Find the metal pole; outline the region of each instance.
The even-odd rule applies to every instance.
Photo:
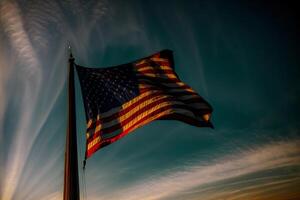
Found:
[[[63,200],[80,200],[79,184],[78,169],[77,146],[76,122],[76,117],[75,96],[74,73],[74,59],[70,51],[69,63],[69,67],[68,88],[68,126],[66,138],[66,147],[65,158],[64,181],[64,195]]]

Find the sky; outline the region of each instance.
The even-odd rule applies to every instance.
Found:
[[[67,116],[67,86],[68,46],[71,45],[76,64],[92,67],[104,67],[122,64],[150,55],[163,49],[170,49],[174,51],[175,69],[180,78],[188,84],[211,104],[214,109],[212,119],[215,129],[199,128],[177,121],[156,121],[136,130],[122,139],[100,150],[87,160],[86,170],[82,171],[82,162],[85,149],[85,117],[78,77],[76,75],[76,99],[81,199],[98,200],[203,200],[280,200],[300,200],[300,139],[299,110],[300,95],[299,44],[295,4],[284,1],[216,1],[183,1],[91,0],[54,0],[50,1],[28,0],[0,0],[0,200],[62,200],[63,186],[65,140]]]

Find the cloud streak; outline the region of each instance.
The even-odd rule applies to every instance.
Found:
[[[62,7],[58,2],[51,2],[29,1],[30,3],[14,1],[2,1],[0,4],[0,20],[1,32],[8,40],[9,50],[5,50],[6,53],[13,54],[12,61],[17,61],[13,65],[9,58],[1,59],[1,72],[8,71],[3,67],[9,67],[12,76],[6,77],[14,87],[17,86],[18,91],[5,90],[5,78],[1,79],[0,93],[1,97],[0,108],[0,118],[2,123],[1,113],[4,113],[5,105],[5,100],[11,97],[17,99],[14,104],[18,104],[13,116],[18,116],[14,123],[14,129],[5,135],[10,135],[10,140],[5,142],[7,155],[1,158],[1,180],[0,199],[10,200],[16,198],[35,198],[43,193],[49,192],[50,187],[41,187],[39,191],[32,192],[33,188],[38,187],[41,181],[40,177],[47,176],[48,172],[55,168],[54,164],[60,161],[63,147],[56,149],[50,159],[47,167],[42,170],[37,170],[40,176],[35,176],[35,178],[29,178],[25,172],[28,171],[29,157],[32,161],[31,154],[34,147],[38,145],[36,140],[42,133],[44,126],[46,126],[56,103],[64,88],[66,68],[60,68],[66,65],[66,45],[68,41],[83,39],[83,47],[78,46],[78,50],[84,50],[88,42],[91,29],[104,14],[102,1],[94,1],[89,6],[93,8],[94,6],[92,20],[87,31],[82,32],[84,23],[77,27],[72,23],[64,13],[64,9],[72,9],[74,8]],[[51,48],[60,49],[52,54],[46,54],[51,50],[49,43],[55,38],[62,42],[51,46]],[[28,179],[32,180],[31,184],[21,185]],[[50,141],[52,137],[44,138],[44,144]],[[57,194],[49,196],[49,199],[57,199]],[[58,134],[51,129],[48,133],[52,135]],[[9,73],[1,73],[1,78]],[[20,187],[22,187],[22,193],[18,192]],[[1,58],[5,55],[2,51]],[[56,177],[54,172],[52,178]],[[53,84],[48,84],[50,80]],[[57,123],[57,127],[62,123]],[[48,67],[52,67],[50,71]]]
[[[9,38],[14,50],[16,51],[22,61],[25,62],[25,65],[28,70],[27,73],[37,73],[39,69],[38,66],[39,66],[39,62],[37,58],[36,54],[32,46],[29,38],[25,29],[24,30],[24,25],[20,11],[18,5],[12,1],[5,1],[0,4],[1,16],[0,16],[2,24],[3,24],[4,30]]]
[[[299,167],[300,163],[300,140],[288,141],[277,142],[257,148],[250,149],[229,157],[225,157],[209,164],[205,165],[198,165],[196,163],[188,167],[182,171],[177,171],[165,174],[158,174],[158,175],[139,182],[127,188],[119,190],[119,189],[109,194],[103,194],[103,191],[97,195],[88,196],[88,198],[95,199],[113,199],[136,200],[141,199],[150,200],[175,199],[176,196],[197,188],[201,191],[209,184],[216,184],[222,181],[228,181],[232,179],[268,170],[273,170],[282,168],[295,166]],[[293,182],[293,179],[283,181],[283,182],[278,181],[276,182],[271,178],[270,182],[265,183],[259,186],[256,190],[265,188],[266,186],[275,185],[279,186],[287,181]],[[228,199],[234,199],[235,194],[232,191],[227,191],[226,196],[232,192],[232,196]],[[203,199],[218,199],[217,196],[213,198],[208,195]],[[299,173],[295,180],[299,182],[300,177]],[[223,193],[214,192],[219,194]],[[220,199],[223,196],[219,196]]]
[[[1,44],[0,42],[0,142],[1,140],[3,130],[1,130],[3,126],[2,124],[3,122],[3,117],[5,112],[6,102],[7,104],[6,90],[7,78],[9,74],[10,69],[9,71],[8,63],[6,63],[6,61],[4,51],[4,44]]]
[[[18,5],[12,1],[3,1],[0,5],[0,17],[1,23],[4,27],[4,31],[8,37],[13,50],[17,53],[20,61],[19,66],[23,67],[18,71],[22,73],[23,94],[19,102],[22,107],[19,114],[20,118],[20,121],[17,126],[15,137],[10,148],[13,156],[8,159],[4,181],[4,185],[1,198],[4,199],[11,199],[17,186],[17,181],[21,174],[21,171],[25,163],[24,161],[29,153],[27,148],[32,141],[27,140],[29,132],[30,120],[32,117],[32,111],[36,100],[41,78],[41,72],[39,66],[39,62],[26,32]],[[27,143],[23,141],[28,141]]]

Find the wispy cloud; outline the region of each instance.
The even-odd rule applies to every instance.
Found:
[[[53,193],[43,197],[43,200],[61,200],[63,195],[61,195],[63,194],[59,192],[55,192]]]
[[[69,24],[65,23],[63,15],[63,12],[59,6],[55,1],[29,1],[24,7],[24,11],[25,15],[24,16],[25,26],[34,46],[34,47],[38,49],[44,53],[47,53],[50,44],[49,42],[52,35],[53,39],[57,36],[64,31],[69,29]],[[49,28],[51,31],[50,33]]]
[[[300,140],[294,141],[285,141],[273,143],[262,147],[248,149],[235,155],[222,158],[214,162],[210,163],[198,165],[195,163],[186,168],[182,171],[169,172],[168,174],[158,174],[145,180],[140,181],[135,184],[124,189],[113,191],[109,194],[101,193],[89,196],[92,199],[123,199],[128,200],[147,199],[175,199],[176,196],[188,192],[194,188],[198,188],[200,192],[202,187],[206,188],[208,184],[216,184],[221,181],[227,181],[231,179],[262,172],[266,170],[273,170],[285,167],[300,166]],[[277,181],[277,183],[271,179],[270,181],[261,185],[260,188],[266,187],[268,185],[279,185],[284,182]],[[204,198],[206,199],[216,196],[211,199],[217,199],[217,196],[211,194],[211,197],[209,195]],[[234,193],[229,199],[233,198]],[[230,194],[230,190],[226,195]],[[300,177],[297,177],[298,182]]]
[[[5,58],[4,51],[3,46],[4,48],[4,44],[1,44],[1,40],[0,42],[0,140],[1,142],[2,132],[4,130],[1,130],[3,126],[2,124],[3,122],[3,117],[5,112],[6,102],[7,104],[6,90],[7,78],[9,74],[9,68]]]
[[[21,173],[21,170],[25,164],[24,159],[28,153],[28,147],[25,141],[28,137],[30,122],[32,115],[33,106],[36,99],[41,77],[38,59],[32,46],[28,36],[24,28],[21,14],[18,5],[12,1],[3,1],[0,5],[0,18],[2,26],[9,40],[13,50],[18,56],[21,68],[18,72],[22,72],[23,78],[23,91],[24,93],[19,103],[24,105],[22,110],[19,114],[21,120],[20,121],[17,126],[15,137],[16,138],[10,147],[13,156],[9,158],[7,164],[2,195],[1,199],[11,199],[17,186],[17,180]]]
[[[105,8],[101,1],[91,1],[88,9],[92,9],[92,15],[81,24],[74,24],[74,22],[80,21],[81,17],[74,15],[76,20],[70,20],[64,12],[77,9],[72,4],[71,8],[62,6],[64,2],[61,4],[54,1],[32,1],[24,2],[4,0],[0,2],[0,19],[1,33],[8,39],[7,43],[10,49],[0,49],[13,56],[11,59],[7,57],[0,60],[1,68],[1,72],[4,72],[4,67],[8,67],[13,75],[1,79],[0,93],[1,97],[0,108],[0,118],[2,123],[1,113],[4,113],[5,100],[11,97],[17,100],[18,110],[15,110],[14,116],[18,116],[14,123],[14,128],[9,134],[11,139],[5,142],[7,155],[1,158],[1,190],[0,199],[10,200],[16,198],[35,198],[43,193],[49,192],[49,187],[43,187],[38,191],[32,192],[41,180],[40,177],[46,176],[49,170],[54,170],[54,166],[61,157],[63,147],[56,149],[47,166],[41,170],[34,170],[39,172],[39,176],[32,177],[28,177],[26,171],[30,156],[37,140],[38,136],[42,134],[43,128],[48,122],[49,117],[63,89],[66,78],[65,73],[67,69],[60,66],[66,66],[66,50],[67,42],[83,41],[73,46],[75,50],[85,51],[85,47],[89,41],[90,32],[92,28],[105,13]],[[10,81],[20,91],[16,92],[9,90],[5,90],[4,84],[6,79]],[[61,126],[64,121],[60,123],[56,123],[48,133],[52,135],[56,134],[54,127]],[[24,179],[30,179],[32,183],[23,185]],[[49,195],[49,199],[57,199],[58,195]],[[51,139],[51,137],[47,137],[43,144],[47,144]],[[59,49],[54,51],[49,55],[50,48]],[[60,43],[51,44],[54,38]],[[8,73],[1,73],[0,77],[8,75]],[[57,176],[52,176],[48,181],[53,180]],[[17,192],[19,187],[22,187],[22,192]],[[2,51],[1,58],[5,55]],[[53,84],[48,84],[50,80]],[[31,162],[35,161],[31,157]]]
[[[39,63],[36,54],[33,48],[30,40],[25,29],[24,30],[24,25],[20,10],[17,4],[12,1],[3,1],[0,5],[1,14],[0,18],[4,28],[4,30],[9,38],[14,50],[16,51],[22,62],[25,62],[26,69],[28,73],[38,73],[39,67],[38,69]]]

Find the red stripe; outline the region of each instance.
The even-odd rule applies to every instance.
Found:
[[[87,132],[92,131],[90,130],[97,128],[95,127],[101,124],[99,123],[104,123],[112,120],[121,116],[125,114],[140,104],[152,98],[162,95],[173,95],[168,98],[165,99],[180,101],[187,104],[194,103],[205,103],[209,106],[204,99],[197,95],[197,93],[193,93],[188,91],[172,92],[168,92],[158,91],[157,92],[144,97],[138,101],[131,105],[125,109],[120,111],[121,112],[115,111],[117,112],[113,114],[100,120],[93,120],[93,122],[91,126],[87,130]],[[198,96],[193,96],[193,98],[184,100],[179,99],[176,97],[186,96],[193,94]],[[154,89],[144,88],[141,94],[150,91],[151,91]],[[196,112],[200,111],[196,109],[195,109]],[[148,104],[151,105],[153,104]]]
[[[142,123],[148,119],[150,117],[160,113],[161,112],[165,111],[171,108],[173,108],[173,106],[167,106],[153,112],[149,115],[145,116],[145,117],[138,121],[126,130],[125,130],[121,133],[111,138],[103,140],[95,145],[90,149],[89,149],[87,153],[87,157],[89,157],[96,151],[102,147],[114,142],[128,134],[135,126]],[[179,113],[174,113],[176,114],[170,114],[163,116],[159,117],[161,118],[170,119],[174,119],[179,120],[192,125],[202,127],[200,126],[206,127],[210,127],[212,126],[210,122],[206,122],[195,119]],[[204,114],[209,113],[211,112],[205,112],[207,113],[202,113]],[[149,121],[147,124],[151,122],[153,121]]]
[[[131,110],[135,107],[144,102],[152,98],[163,95],[170,95],[170,98],[174,100],[180,101],[184,103],[186,102],[190,102],[187,100],[182,100],[175,98],[177,97],[191,95],[197,95],[197,93],[193,93],[188,91],[182,91],[176,92],[162,91],[158,90],[154,93],[149,95],[142,98],[138,101],[134,103],[128,107],[121,111],[111,115],[108,117],[102,118],[101,121],[105,122],[109,121],[114,118],[117,117],[124,115],[126,113]],[[146,88],[140,93],[142,94],[150,91],[154,91],[153,88]],[[196,99],[199,96],[195,96]]]
[[[142,109],[141,109],[136,112],[131,116],[122,122],[120,123],[107,128],[102,129],[94,134],[92,138],[90,138],[88,142],[92,141],[92,140],[100,134],[105,134],[113,132],[119,129],[124,126],[137,116],[142,113],[161,103],[167,102],[169,100],[162,99],[161,100],[154,102],[153,102],[146,106]],[[102,120],[97,120],[97,124],[100,124]],[[117,112],[116,114],[118,114]]]
[[[145,63],[138,64],[134,65],[138,68],[141,68],[149,66],[151,67],[153,66],[152,62],[160,66],[169,66],[170,68],[170,65],[168,61],[152,61],[150,62],[146,60]]]
[[[100,142],[94,145],[94,146],[89,149],[87,149],[86,154],[86,158],[88,158],[95,152],[99,149],[101,148],[101,146],[102,142]]]
[[[145,70],[137,72],[137,73],[141,74],[148,73],[156,74],[160,74],[164,75],[165,74],[169,74],[176,75],[173,70],[159,69],[149,69]]]
[[[207,103],[199,96],[193,96],[193,98],[184,100],[178,99],[177,97],[185,96],[195,94],[193,95],[197,95],[197,93],[193,93],[188,91],[172,92],[157,91],[157,92],[144,97],[138,101],[134,103],[125,109],[124,109],[111,115],[100,120],[93,120],[93,122],[91,126],[87,130],[87,132],[91,130],[97,128],[95,127],[101,124],[99,123],[104,123],[112,120],[125,114],[140,104],[152,98],[162,95],[172,95],[167,99],[173,100],[180,101],[187,104],[192,103]],[[146,89],[141,89],[143,90],[141,94],[150,91],[154,90],[153,89],[145,88]]]
[[[144,80],[151,81],[154,83],[161,83],[159,82],[166,83],[174,83],[183,82],[181,81],[177,78],[167,78],[153,77],[147,76],[142,74],[141,73],[138,77],[139,82]]]
[[[167,89],[159,88],[154,86],[149,88],[144,88],[140,89],[141,94],[142,93],[146,92],[150,90],[158,90],[162,91],[162,94],[176,96],[174,97],[181,96],[194,95],[194,97],[199,96],[196,92],[186,91],[187,90],[177,91],[167,91],[171,89]]]
[[[103,123],[111,121],[111,120],[122,116],[129,112],[134,108],[138,106],[148,100],[155,97],[159,97],[161,95],[157,94],[153,94],[153,95],[146,96],[146,98],[140,100],[134,104],[133,104],[125,109],[108,117],[101,119],[101,120]],[[156,102],[168,101],[175,100],[173,96],[172,98],[171,96],[163,99],[161,99],[159,100],[149,104],[149,105],[146,106],[146,107],[150,105],[154,105],[152,104]]]
[[[113,132],[121,128],[127,124],[131,121],[137,116],[142,113],[145,112],[155,106],[162,103],[167,102],[164,99],[156,102],[154,102],[144,107],[143,109],[139,110],[136,112],[131,116],[122,122],[120,123],[107,128],[101,129],[101,131],[96,132],[92,137],[88,139],[88,143],[92,141],[93,139],[97,137],[101,134],[108,134]],[[152,112],[155,113],[158,111],[163,111],[167,108],[180,108],[185,109],[194,113],[195,115],[195,110],[186,105],[169,105],[171,106],[166,106],[161,108],[156,111]],[[146,116],[147,117],[153,115],[152,113]]]
[[[122,122],[111,127],[109,127],[105,129],[104,128],[102,134],[108,134],[126,125],[135,118],[142,113],[145,112],[153,107],[162,103],[168,102],[163,99],[164,100],[162,100],[158,102],[153,102],[152,105],[150,104],[142,109],[137,111],[136,113]],[[168,109],[175,108],[181,108],[191,112],[195,114],[195,116],[201,116],[202,118],[202,115],[210,112],[209,110],[205,110],[201,111],[201,115],[197,115],[195,112],[195,110],[186,105],[180,105],[174,104],[176,105],[171,105],[165,106],[147,115],[142,119],[144,119],[148,118],[154,115],[164,111]],[[133,126],[137,124],[138,124],[138,122],[133,125]]]
[[[201,102],[201,98],[199,98],[196,95],[194,100],[194,97],[192,101],[188,100],[190,99],[184,100],[178,99],[177,97],[189,95],[193,94],[193,93],[186,91],[172,93],[159,91],[155,93],[144,97],[138,101],[134,103],[128,107],[115,113],[109,116],[96,121],[96,122],[95,126],[93,126],[94,128],[100,124],[101,123],[109,122],[110,121],[121,116],[122,116],[133,109],[138,106],[142,103],[150,99],[155,97],[159,97],[161,95],[171,95],[170,97],[164,98],[171,101],[172,100],[179,101],[183,103],[188,103],[197,101],[195,99],[198,99],[198,102],[202,103]],[[142,93],[149,91],[151,91],[151,89],[147,89]]]
[[[155,91],[154,90],[159,92],[159,94],[166,95],[171,95],[175,97],[180,97],[184,96],[193,95],[193,98],[191,98],[197,100],[198,98],[199,102],[203,102],[207,104],[209,107],[209,105],[198,93],[184,90],[182,91],[177,91],[173,92],[168,90],[174,89],[178,89],[176,88],[171,88],[167,86],[165,86],[169,89],[164,89],[160,87],[156,87],[154,86],[152,87],[140,89],[140,95],[146,92],[153,91]],[[176,100],[178,100],[189,103],[191,101],[188,99],[184,100],[178,99]],[[189,88],[191,88],[188,85],[186,86]],[[158,94],[157,92],[156,94]]]
[[[175,97],[167,97],[151,103],[134,113],[130,118],[127,118],[125,124],[123,124],[124,121],[121,123],[123,127],[126,124],[138,115],[151,108],[157,105],[165,102],[169,102],[176,99],[173,98]],[[114,118],[118,117],[120,117],[129,112],[132,110],[130,107],[132,107],[131,105],[128,109],[127,107],[126,109],[119,112],[121,114],[119,115],[118,115]],[[110,121],[112,119],[110,116],[108,121],[108,118],[104,118],[103,121],[104,123]],[[146,100],[139,103],[140,104],[141,104],[148,100]],[[159,96],[160,95],[156,95],[152,97]],[[139,106],[138,104],[137,106]],[[118,114],[117,112],[116,114]]]
[[[97,124],[96,124],[94,119],[92,119],[92,124],[87,128],[86,132],[88,132],[92,130],[93,129],[95,129]]]
[[[187,85],[183,85],[171,86],[159,84],[154,84],[149,81],[140,81],[140,83],[147,85],[149,84],[149,87],[146,88],[153,88],[155,89],[161,87],[163,89],[170,89],[168,90],[175,89],[192,89],[191,87]],[[143,87],[142,89],[144,89]]]
[[[87,157],[89,157],[96,151],[100,148],[101,148],[103,143],[109,143],[109,144],[116,141],[117,140],[126,135],[130,132],[132,128],[138,124],[139,124],[148,119],[149,117],[149,115],[146,116],[134,124],[126,130],[121,133],[118,135],[112,138],[107,139],[99,142],[99,143],[96,144],[91,148],[87,151]],[[150,116],[153,115],[157,114],[171,108],[171,106],[167,106],[152,113],[151,114]],[[98,132],[95,134],[95,138],[99,136],[100,134],[100,132]],[[93,140],[89,141],[88,142],[88,143],[92,141]],[[149,124],[151,122],[150,120]]]

